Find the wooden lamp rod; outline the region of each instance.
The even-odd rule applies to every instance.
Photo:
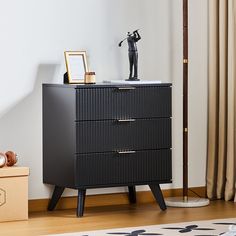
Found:
[[[188,138],[188,61],[189,63],[188,56],[188,0],[183,0],[182,5],[183,3],[183,196],[179,197],[170,197],[165,200],[167,206],[176,207],[199,207],[209,205],[209,200],[205,198],[199,198],[189,197],[188,194]]]
[[[188,0],[183,0],[183,193],[184,201],[188,201]]]

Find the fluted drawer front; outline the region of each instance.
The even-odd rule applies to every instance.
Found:
[[[122,88],[115,87],[93,88],[85,88],[76,90],[76,99],[77,109],[76,113],[77,115],[76,120],[93,120],[114,119],[137,118],[171,117],[171,87],[146,86],[140,87],[124,87]]]
[[[77,122],[77,153],[102,152],[106,152],[120,150],[137,150],[152,149],[171,148],[171,118],[159,118],[157,119],[143,119],[121,120],[93,121]]]
[[[165,150],[140,151],[133,153],[126,154],[110,153],[88,154],[81,154],[76,157],[76,183],[79,188],[84,186],[89,187],[102,185],[103,186],[123,185],[136,184],[146,184],[149,182],[153,182],[157,181],[163,182],[167,182],[171,181],[172,176],[171,171],[171,150],[163,149]]]

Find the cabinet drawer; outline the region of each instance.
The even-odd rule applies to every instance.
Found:
[[[92,120],[115,119],[138,118],[146,118],[167,117],[171,117],[171,87],[151,86],[126,87],[121,88],[117,87],[91,88],[76,89],[76,117],[77,120]]]
[[[110,186],[122,185],[137,184],[147,184],[150,182],[162,182],[160,183],[170,182],[172,177],[171,170],[171,150],[166,149],[162,150],[140,151],[133,153],[126,154],[112,153],[84,154],[77,155],[76,160],[76,180],[75,180],[77,187]]]
[[[152,149],[171,148],[171,118],[159,118],[157,119],[145,119],[117,120],[97,121],[93,121],[77,122],[76,126],[77,130],[77,153],[105,152],[121,150],[139,150]]]

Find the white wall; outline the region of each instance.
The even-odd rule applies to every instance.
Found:
[[[1,31],[0,44],[0,135],[0,150],[5,151],[9,149],[14,150],[20,155],[20,165],[29,166],[31,171],[30,178],[29,194],[31,199],[48,198],[51,193],[51,187],[42,183],[42,102],[41,85],[45,82],[62,82],[62,76],[65,70],[63,51],[68,50],[86,50],[90,69],[96,72],[97,82],[106,79],[126,79],[128,74],[127,46],[124,42],[122,49],[117,46],[119,41],[126,36],[126,32],[139,28],[142,39],[138,44],[139,52],[139,75],[142,80],[161,80],[165,82],[173,82],[173,185],[163,185],[163,188],[174,188],[181,187],[182,181],[182,0],[112,0],[21,0],[10,0],[6,1],[0,0],[0,27]],[[190,186],[202,186],[205,182],[206,135],[207,77],[207,0],[190,0],[190,29],[189,116],[189,166]],[[126,188],[113,188],[111,189],[93,189],[89,193],[121,192]],[[68,189],[64,195],[75,195],[74,191]],[[139,189],[147,189],[145,186]]]

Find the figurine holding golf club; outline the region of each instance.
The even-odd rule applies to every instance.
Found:
[[[130,72],[128,81],[139,81],[138,76],[138,52],[136,42],[138,42],[141,38],[141,37],[138,32],[138,30],[136,30],[132,33],[128,32],[127,35],[128,36],[119,43],[119,47],[121,47],[123,42],[123,41],[127,40],[128,44],[128,48],[129,64],[130,67],[129,68]],[[134,70],[134,74],[133,76],[133,72]]]

